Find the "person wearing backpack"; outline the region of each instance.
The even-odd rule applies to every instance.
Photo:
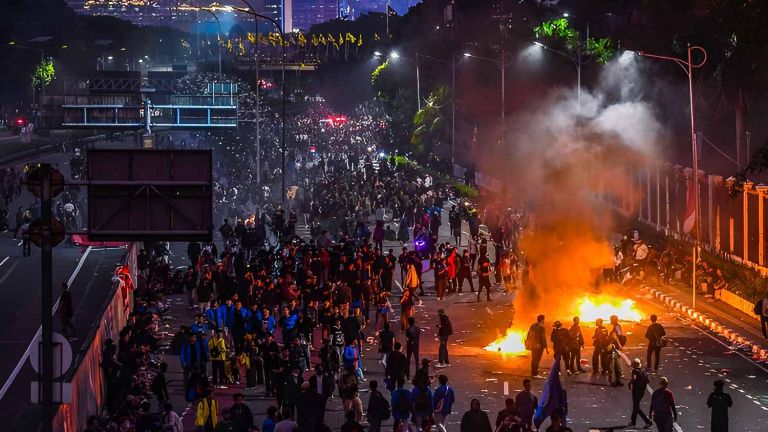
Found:
[[[645,337],[649,342],[647,350],[646,367],[647,371],[651,369],[651,360],[655,355],[655,359],[653,371],[657,373],[660,363],[660,356],[661,348],[665,347],[668,342],[665,329],[661,324],[657,323],[657,315],[651,315],[650,319],[652,323],[648,328],[646,332]]]
[[[392,412],[392,416],[395,424],[401,421],[403,422],[407,422],[411,415],[411,411],[413,403],[413,397],[411,392],[404,388],[405,380],[403,376],[399,376],[396,381],[396,388],[392,393],[391,400]]]
[[[418,430],[422,430],[423,426],[425,422],[431,422],[433,410],[433,402],[432,393],[428,385],[424,385],[422,383],[418,383],[423,385],[415,386],[412,390],[413,402],[412,413],[413,415],[412,420]]]
[[[447,416],[451,413],[452,407],[455,401],[455,395],[453,389],[448,384],[448,376],[440,374],[438,378],[439,384],[438,388],[434,391],[433,400],[434,404],[433,408],[435,425],[438,432],[447,432],[446,426]]]
[[[369,382],[370,393],[367,411],[367,415],[369,426],[368,432],[380,432],[382,422],[389,419],[392,413],[391,406],[387,400],[378,389],[378,381],[373,380]]]
[[[635,426],[638,414],[645,422],[645,429],[649,428],[653,424],[640,407],[641,401],[645,394],[646,389],[649,383],[649,379],[647,373],[641,369],[641,360],[637,358],[632,361],[632,368],[631,379],[629,383],[629,390],[631,391],[632,399],[632,411],[629,426]]]
[[[444,309],[439,309],[438,312],[439,321],[438,328],[439,344],[438,367],[445,367],[450,366],[450,362],[449,358],[447,345],[449,336],[453,334],[452,324]]]
[[[536,323],[531,325],[525,339],[525,349],[532,351],[531,364],[531,377],[540,377],[538,371],[539,365],[544,351],[549,352],[547,346],[545,330],[544,324],[545,316],[543,315],[538,315]]]

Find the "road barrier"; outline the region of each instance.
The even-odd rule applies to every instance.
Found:
[[[106,386],[104,374],[101,366],[104,341],[111,338],[117,343],[120,330],[125,326],[133,303],[132,281],[136,281],[136,245],[130,244],[122,267],[116,271],[109,297],[105,302],[100,319],[92,324],[90,331],[74,363],[65,380],[72,383],[72,403],[59,405],[54,418],[53,432],[73,432],[84,430],[89,416],[100,414],[105,405],[106,397]]]

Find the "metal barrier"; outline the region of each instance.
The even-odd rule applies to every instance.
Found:
[[[78,357],[66,377],[66,381],[72,383],[72,403],[59,405],[54,418],[53,432],[75,432],[85,429],[88,416],[100,414],[106,402],[106,389],[103,370],[101,366],[104,341],[111,338],[117,343],[120,330],[125,326],[133,301],[133,293],[129,282],[136,281],[136,245],[130,244],[124,261],[125,271],[130,277],[130,281],[126,277],[120,278],[115,276],[110,294],[104,305],[101,318],[93,324]]]

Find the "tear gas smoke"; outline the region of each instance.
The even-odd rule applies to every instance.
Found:
[[[613,252],[609,239],[615,231],[613,211],[599,197],[618,198],[631,192],[633,171],[628,168],[652,156],[663,136],[662,129],[650,105],[640,99],[638,74],[632,72],[633,62],[615,62],[606,66],[597,89],[591,93],[582,88],[580,107],[575,92],[562,89],[554,90],[536,106],[515,116],[507,126],[504,155],[492,152],[478,165],[504,181],[513,201],[531,213],[531,227],[524,233],[520,243],[522,258],[532,263],[532,278],[536,290],[523,290],[518,296],[517,313],[523,312],[527,318],[544,311],[568,311],[552,319],[565,317],[576,312],[576,297],[593,289],[596,278],[603,267],[613,267]]]

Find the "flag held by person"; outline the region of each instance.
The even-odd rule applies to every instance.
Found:
[[[567,397],[559,377],[560,363],[559,359],[554,363],[545,385],[537,408],[534,415],[534,424],[538,429],[544,421],[553,413],[557,413],[564,414],[567,409]]]

